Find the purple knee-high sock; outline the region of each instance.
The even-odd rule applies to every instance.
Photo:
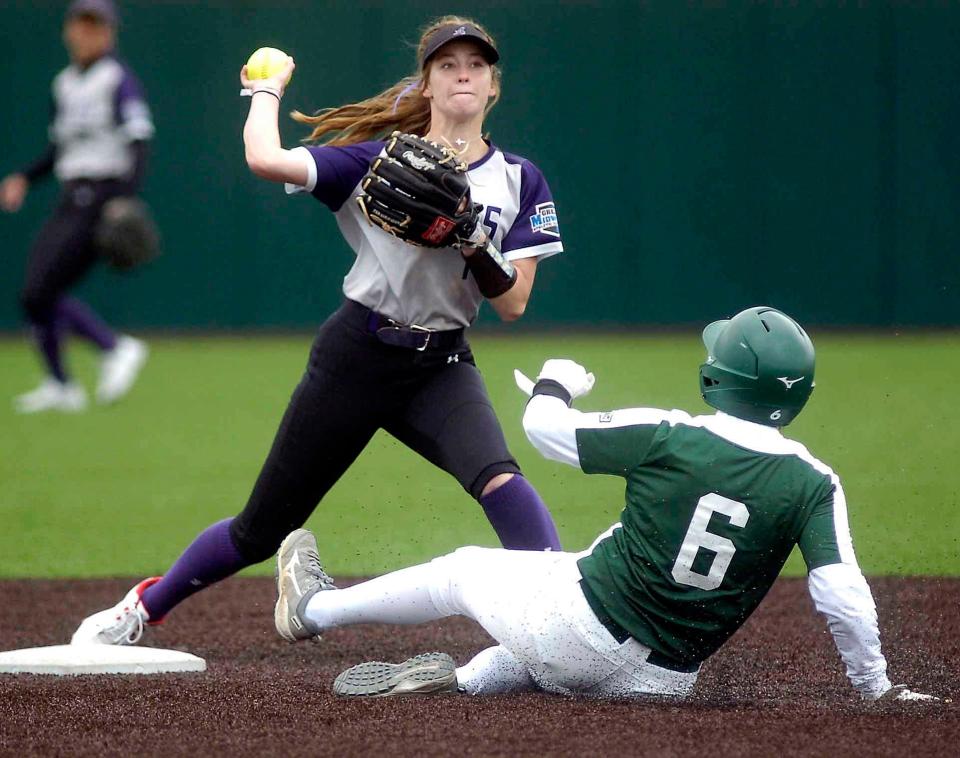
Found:
[[[63,383],[68,382],[68,376],[63,364],[62,347],[63,326],[61,320],[55,315],[51,315],[45,323],[34,323],[34,337],[43,359],[48,372],[53,377]]]
[[[58,316],[72,332],[92,342],[102,350],[107,351],[111,350],[116,346],[117,340],[113,331],[89,306],[74,298],[65,297],[58,301],[56,308]]]
[[[529,550],[561,549],[557,530],[547,507],[531,484],[522,475],[516,475],[496,489],[480,497],[479,501],[505,549]]]
[[[178,604],[188,597],[210,585],[228,577],[253,563],[241,555],[234,544],[229,531],[232,518],[215,523],[202,532],[169,569],[160,581],[146,589],[140,597],[152,620],[160,620]]]

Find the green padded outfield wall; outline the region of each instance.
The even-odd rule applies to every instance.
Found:
[[[240,134],[248,102],[238,97],[238,70],[253,48],[273,44],[294,54],[299,65],[284,106],[308,110],[362,98],[410,72],[418,27],[439,12],[475,13],[496,35],[504,57],[505,95],[488,123],[496,144],[534,160],[546,174],[556,197],[567,253],[542,265],[525,323],[539,327],[692,324],[757,303],[775,304],[808,323],[831,325],[958,325],[960,318],[960,8],[956,2],[739,2],[656,0],[645,2],[255,2],[124,1],[120,48],[145,82],[158,130],[146,192],[165,235],[165,257],[126,279],[100,270],[79,290],[111,320],[137,328],[311,328],[335,307],[351,257],[328,211],[310,198],[286,198],[280,187],[254,178],[245,168]],[[32,160],[45,144],[49,78],[66,62],[59,35],[64,2],[0,0],[0,75],[4,84],[0,173]],[[0,217],[0,330],[20,327],[17,296],[28,244],[56,197],[52,181],[34,192],[20,215]],[[298,124],[285,120],[282,129],[288,147],[304,134]]]

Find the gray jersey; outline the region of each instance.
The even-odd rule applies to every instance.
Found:
[[[133,171],[133,156],[129,146],[131,142],[150,139],[155,131],[141,86],[131,70],[113,56],[107,55],[85,69],[70,65],[53,80],[52,91],[54,112],[49,137],[56,147],[55,173],[59,180],[126,178]]]
[[[309,172],[306,187],[287,187],[288,192],[308,191],[334,211],[341,233],[357,257],[343,284],[345,296],[397,321],[445,331],[471,325],[483,299],[472,277],[465,275],[465,263],[457,251],[420,248],[400,241],[378,227],[371,226],[354,200],[371,159],[382,152],[384,142],[372,141],[346,147],[321,147],[299,148]],[[491,147],[486,155],[467,169],[473,200],[484,206],[482,223],[495,246],[510,260],[533,257],[541,259],[563,251],[556,212],[549,188],[540,171],[531,162]]]

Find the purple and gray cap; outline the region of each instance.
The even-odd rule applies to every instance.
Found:
[[[499,54],[492,41],[486,34],[473,24],[465,23],[443,26],[433,33],[429,39],[421,61],[421,69],[442,46],[457,40],[472,40],[478,44],[486,61],[491,65],[497,63],[500,58]]]
[[[112,0],[73,0],[67,9],[66,16],[68,19],[75,16],[82,15],[93,16],[110,26],[116,27],[118,23],[118,16],[116,8]]]

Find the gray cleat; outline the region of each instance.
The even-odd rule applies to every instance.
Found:
[[[278,598],[275,608],[275,627],[280,636],[291,642],[320,637],[319,630],[304,617],[303,613],[310,598],[319,591],[336,589],[331,578],[324,572],[320,564],[316,540],[312,533],[305,529],[297,529],[289,534],[282,543],[277,553],[277,580]]]
[[[354,697],[372,697],[415,694],[451,693],[459,691],[454,661],[448,654],[437,652],[420,654],[399,664],[379,662],[368,662],[351,667],[336,677],[332,689],[336,695]]]

